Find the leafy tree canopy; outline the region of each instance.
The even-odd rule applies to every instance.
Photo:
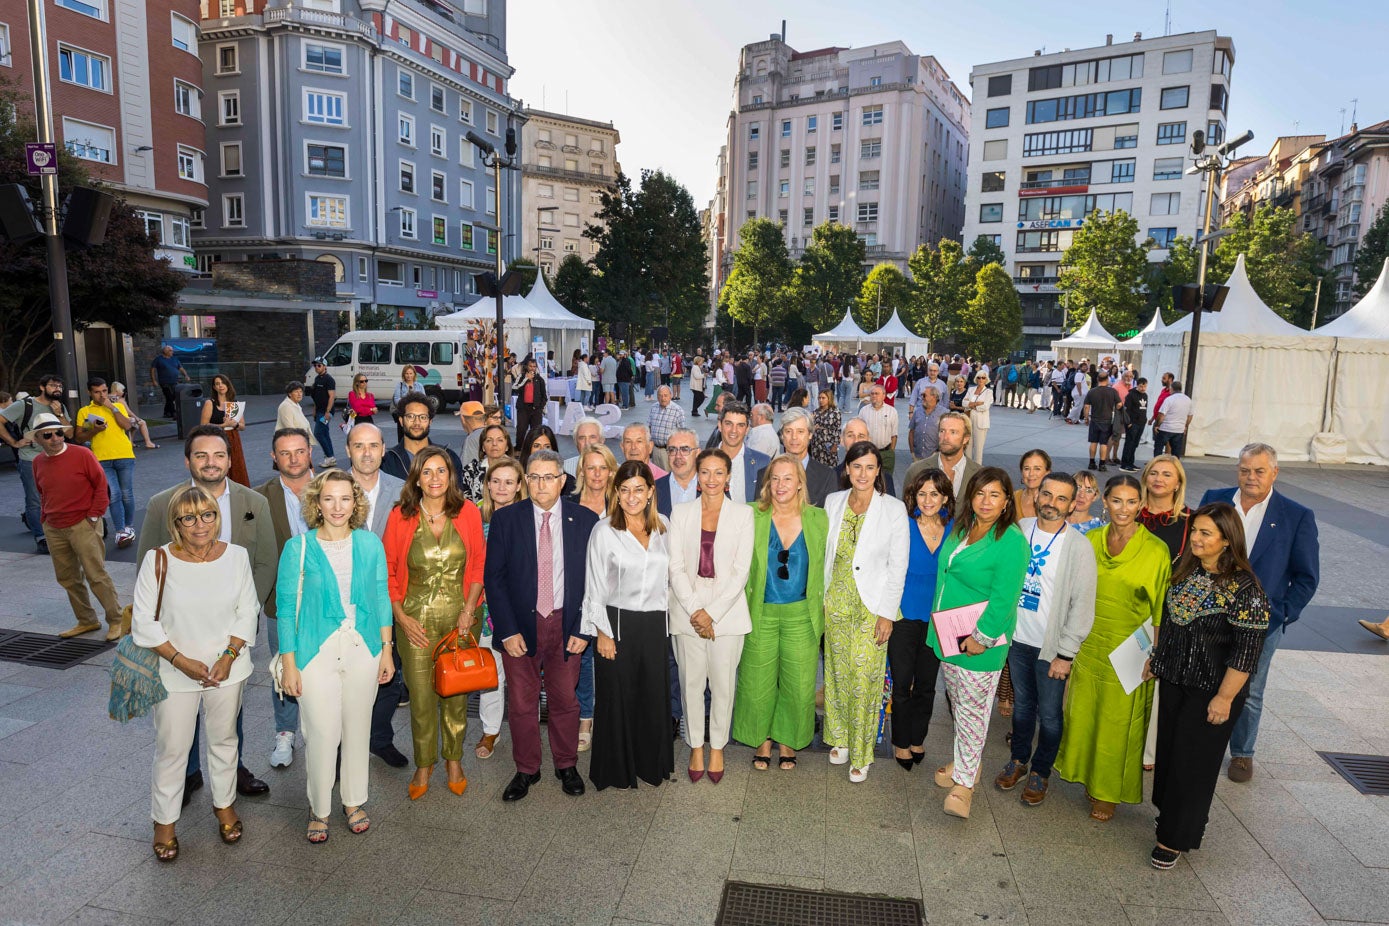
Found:
[[[1096,311],[1102,324],[1110,331],[1126,331],[1140,326],[1139,321],[1146,309],[1147,299],[1144,289],[1149,271],[1146,248],[1137,242],[1139,223],[1125,211],[1092,213],[1077,231],[1060,264],[1058,288],[1069,295],[1068,327],[1077,328],[1085,322],[1092,310]]]

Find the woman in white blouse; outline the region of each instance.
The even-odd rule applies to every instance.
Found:
[[[981,370],[975,377],[975,386],[967,391],[963,404],[964,409],[970,414],[971,436],[969,453],[974,462],[982,466],[984,449],[990,422],[990,408],[993,403],[993,395],[988,385],[988,373]]]
[[[669,736],[669,673],[667,657],[667,612],[670,556],[666,521],[656,512],[655,487],[648,466],[640,461],[627,461],[617,469],[615,493],[605,518],[594,527],[588,545],[585,595],[582,610],[582,635],[596,638],[595,680],[596,684],[595,718],[590,777],[597,791],[609,787],[634,788],[640,780],[657,787],[674,769],[672,741]]]
[[[241,704],[243,685],[252,670],[249,648],[254,640],[260,606],[246,549],[219,541],[221,509],[209,493],[194,484],[175,492],[168,506],[168,532],[178,540],[148,552],[137,575],[132,612],[132,641],[158,654],[161,680],[169,695],[152,710],[156,735],[152,785],[152,817],[154,825],[154,853],[161,862],[174,862],[180,850],[174,830],[181,811],[187,761],[201,705],[205,715],[209,777],[220,838],[229,845],[239,841],[244,829],[234,809],[238,747],[236,720]]]
[[[718,784],[724,774],[724,750],[729,736],[738,666],[745,638],[752,628],[744,587],[751,567],[754,531],[752,507],[726,499],[725,493],[732,463],[721,448],[702,451],[697,458],[699,499],[674,506],[670,521],[670,630],[679,671],[690,756],[688,775],[693,783],[705,773],[704,691],[711,689],[708,774],[711,781]]]

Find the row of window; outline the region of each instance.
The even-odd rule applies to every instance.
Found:
[[[1083,194],[1047,197],[1025,198],[1019,201],[1017,222],[1083,219],[1096,211],[1133,213],[1133,193],[1109,193],[1105,194]],[[1148,214],[1156,216],[1181,214],[1181,192],[1151,194]],[[985,224],[1003,222],[1004,203],[987,203],[980,206],[979,222]]]
[[[412,162],[401,160],[399,164],[399,179],[398,188],[401,193],[414,194],[418,192],[416,184],[416,168]],[[436,202],[447,204],[447,175],[438,171],[431,171],[430,188],[430,199]],[[474,208],[474,185],[472,181],[464,179],[460,181],[459,205],[465,208]],[[496,211],[496,201],[495,188],[487,187],[485,191],[485,212],[490,215],[494,215]]]
[[[145,227],[146,234],[158,245],[183,248],[192,248],[191,233],[193,225],[192,219],[186,216],[166,215],[162,213],[149,211],[139,211],[138,215]]]
[[[1051,230],[1040,230],[1018,231],[1016,239],[1016,253],[1037,253],[1064,252],[1070,247],[1075,231],[1068,229]],[[1169,249],[1178,233],[1177,227],[1149,227],[1146,236],[1153,241],[1155,247],[1159,249]],[[1001,244],[1001,236],[992,236],[996,244]]]
[[[860,125],[867,127],[883,125],[884,107],[880,104],[861,107],[860,113]],[[841,131],[844,125],[844,112],[832,112],[830,116],[830,131]],[[817,134],[819,121],[818,115],[805,116],[805,134]],[[780,138],[792,138],[793,119],[780,120]],[[748,125],[748,137],[750,141],[761,138],[761,123],[753,122]]]
[[[555,199],[555,193],[554,184],[542,183],[537,185],[537,197],[544,199]],[[562,192],[562,201],[578,203],[580,200],[580,190],[575,187],[563,187]],[[602,205],[602,192],[594,190],[589,193],[588,202],[593,205]]]
[[[1139,54],[1097,59],[1061,65],[1052,65],[1030,68],[1028,74],[1028,92],[1076,86],[1084,86],[1113,81],[1142,78],[1144,73],[1144,55]],[[1162,75],[1189,74],[1193,69],[1194,49],[1164,51],[1162,59]],[[991,76],[988,81],[987,97],[1011,96],[1013,74]],[[1218,50],[1214,57],[1212,72],[1229,78],[1232,62],[1228,51]]]
[[[1058,185],[1100,183],[1124,183],[1133,182],[1135,178],[1136,159],[1122,159],[1109,161],[1101,161],[1082,167],[1061,169],[1059,177],[1052,169],[1027,171],[1024,187],[1035,189],[1048,182]],[[1155,181],[1176,180],[1182,178],[1186,160],[1182,157],[1154,158],[1152,176]],[[981,178],[981,192],[1002,192],[1005,187],[1006,171],[985,171]],[[1108,169],[1108,179],[1102,179]]]
[[[542,147],[554,145],[554,137],[551,129],[542,128],[537,130],[537,144]],[[588,151],[601,153],[605,151],[605,140],[600,137],[593,137],[588,140]],[[579,150],[579,135],[572,133],[565,133],[563,137],[563,143],[565,147]]]
[[[579,249],[579,243],[577,239],[569,238],[564,238],[561,243],[563,253],[577,253]],[[539,238],[541,251],[555,251],[554,238],[548,235],[543,235]],[[595,255],[598,250],[598,242],[590,239],[587,243],[587,250],[589,255]]]

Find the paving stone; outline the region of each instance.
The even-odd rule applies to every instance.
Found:
[[[415,894],[404,906],[398,919],[394,920],[394,926],[493,926],[505,922],[513,905],[512,901],[424,889]]]

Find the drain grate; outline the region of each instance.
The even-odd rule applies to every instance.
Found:
[[[0,630],[0,660],[53,669],[64,670],[80,664],[115,645],[100,639],[65,639],[52,635],[4,630]]]
[[[829,892],[729,881],[725,884],[716,926],[921,926],[925,921],[921,901]]]
[[[1363,795],[1389,795],[1389,756],[1383,756],[1329,752],[1317,753],[1335,770]]]

